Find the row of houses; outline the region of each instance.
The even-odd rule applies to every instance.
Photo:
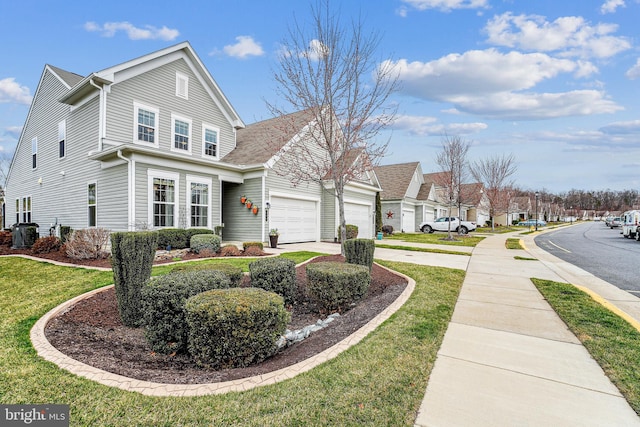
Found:
[[[330,179],[315,183],[291,184],[281,160],[288,146],[308,142],[315,117],[309,110],[251,124],[244,123],[188,42],[184,42],[85,76],[79,75],[47,64],[44,68],[8,173],[3,211],[3,228],[14,223],[37,223],[42,227],[62,224],[73,228],[102,227],[115,231],[170,227],[223,227],[225,240],[266,241],[270,230],[278,229],[281,243],[336,239],[339,222],[338,206],[333,184]],[[433,174],[424,174],[418,162],[372,168],[347,184],[344,193],[346,222],[358,226],[361,238],[375,235],[376,193],[381,193],[383,222],[403,231],[417,231],[418,223],[447,214]],[[488,217],[483,204],[481,184],[468,184],[464,201],[452,214],[483,223]],[[342,153],[342,161],[359,162],[361,152]]]

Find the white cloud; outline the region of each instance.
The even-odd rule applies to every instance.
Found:
[[[494,49],[469,51],[462,54],[451,54],[429,62],[409,62],[404,59],[394,62],[387,61],[381,65],[395,67],[403,84],[403,90],[410,94],[431,100],[450,101],[458,96],[490,94],[498,92],[523,90],[531,88],[542,81],[556,76],[561,73],[568,73],[578,70],[578,64],[568,59],[559,59],[537,53],[525,54],[517,52],[501,53]]]
[[[640,57],[636,62],[636,64],[629,69],[625,74],[626,77],[633,80],[633,79],[640,78]]]
[[[429,9],[437,9],[444,12],[449,12],[455,9],[474,9],[489,8],[488,0],[401,0],[405,3],[408,4],[414,8],[421,11]]]
[[[126,33],[129,39],[134,40],[155,40],[157,39],[167,41],[173,40],[179,36],[179,31],[175,29],[171,29],[165,26],[159,28],[149,25],[145,25],[144,28],[139,28],[128,22],[125,21],[121,22],[108,22],[102,25],[102,26],[94,22],[87,22],[84,26],[85,30],[91,32],[99,32],[104,37],[114,37],[117,31],[122,31]]]
[[[22,130],[22,126],[10,126],[6,128],[4,134],[9,136],[13,139],[17,140],[19,137]]]
[[[488,42],[495,45],[532,51],[549,52],[556,52],[560,55],[567,56],[576,56],[584,58],[606,58],[631,48],[631,44],[625,37],[617,37],[612,35],[619,27],[614,24],[604,24],[590,25],[581,17],[572,16],[568,17],[561,17],[552,22],[547,21],[545,17],[534,15],[514,15],[509,12],[496,16],[488,22],[484,29],[488,36]]]
[[[27,105],[31,104],[32,98],[29,88],[21,85],[14,80],[16,79],[11,77],[0,80],[0,103],[15,103]]]
[[[437,123],[437,119],[433,117],[424,116],[398,115],[390,128],[394,129],[407,131],[409,134],[419,136],[439,136],[446,134],[464,135],[469,134],[476,133],[489,127],[484,123],[453,123],[447,124]]]
[[[601,6],[600,11],[603,14],[611,13],[615,13],[617,8],[620,7],[625,7],[625,1],[623,0],[606,0],[604,4]]]
[[[238,42],[232,45],[228,45],[223,48],[224,53],[232,57],[240,58],[244,59],[250,56],[262,56],[264,52],[260,44],[255,41],[251,36],[238,36],[234,39]]]

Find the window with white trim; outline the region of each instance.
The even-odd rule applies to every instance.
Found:
[[[136,103],[134,103],[134,142],[144,144],[151,145],[158,147],[158,141],[159,137],[158,133],[159,111],[155,108]]]
[[[179,187],[179,174],[153,170],[148,170],[149,200],[149,223],[156,227],[176,227],[179,223],[178,213]]]
[[[210,215],[211,211],[210,207],[211,203],[211,179],[187,176],[187,186],[189,193],[188,203],[189,221],[189,227],[209,227],[210,221]]]
[[[88,184],[87,191],[87,201],[88,227],[93,227],[97,226],[97,184],[94,182]]]
[[[202,133],[203,137],[203,157],[211,157],[217,159],[219,156],[218,144],[219,136],[219,129],[208,125],[203,125],[203,129]]]
[[[64,120],[58,123],[58,150],[59,158],[63,158],[65,157],[65,153],[66,129],[66,120]]]
[[[176,96],[186,99],[188,99],[188,84],[189,80],[188,76],[178,72],[176,72]]]
[[[22,198],[22,222],[25,223],[31,223],[32,215],[31,196],[27,196]]]
[[[191,153],[191,120],[182,117],[176,116],[172,114],[173,143],[172,148],[170,148],[174,151]]]
[[[20,200],[18,197],[15,201],[15,209],[16,219],[15,224],[20,223]]]
[[[38,141],[37,137],[33,137],[35,138],[32,138],[32,169],[36,169],[37,167],[37,157],[38,145]]]

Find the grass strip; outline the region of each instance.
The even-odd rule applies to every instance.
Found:
[[[395,233],[389,236],[385,236],[384,240],[401,240],[414,243],[421,243],[445,245],[474,247],[486,237],[481,236],[463,235],[462,236],[452,231],[452,236],[455,240],[451,241],[447,240],[442,240],[447,237],[447,233],[438,233]]]
[[[389,249],[404,250],[411,251],[432,253],[447,254],[469,256],[471,256],[471,253],[465,252],[456,251],[452,251],[434,248],[427,248],[408,246],[399,245],[395,245],[377,244],[376,247]]]
[[[539,279],[532,279],[534,284],[553,308],[578,338],[627,400],[636,413],[640,415],[640,333],[632,325],[597,302],[586,293],[569,284],[561,283]]]
[[[112,282],[112,273],[56,266],[18,258],[0,258],[0,361],[0,404],[49,403],[70,404],[72,426],[101,426],[142,425],[165,426],[185,425],[194,426],[226,425],[245,426],[283,425],[326,426],[346,426],[413,425],[431,371],[454,307],[464,276],[464,271],[402,263],[383,262],[387,266],[416,279],[416,290],[402,308],[361,342],[332,360],[306,373],[284,382],[243,392],[197,397],[150,397],[105,386],[73,375],[38,357],[29,340],[29,329],[45,312],[76,295]]]
[[[505,245],[507,249],[524,249],[521,239],[515,238],[507,238],[505,242]]]
[[[519,256],[515,256],[514,259],[518,260],[531,261],[537,261],[537,259],[536,258],[526,257]]]

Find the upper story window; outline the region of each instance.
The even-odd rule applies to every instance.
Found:
[[[134,142],[152,145],[158,148],[158,136],[159,111],[155,108],[136,103],[134,103],[134,122],[135,126],[134,131]]]
[[[66,129],[66,121],[64,120],[58,123],[58,144],[59,158],[64,158],[65,156],[65,151]]]
[[[32,138],[32,169],[36,169],[37,167],[37,157],[38,145],[38,141],[37,137],[33,137],[35,138]]]
[[[217,159],[219,156],[218,144],[219,136],[219,129],[207,125],[203,125],[203,156],[207,156],[212,157]]]
[[[178,72],[176,72],[176,96],[186,99],[188,99],[188,84],[189,80],[188,76]]]
[[[173,143],[171,150],[176,151],[191,153],[191,120],[184,118],[178,116],[172,115]]]

